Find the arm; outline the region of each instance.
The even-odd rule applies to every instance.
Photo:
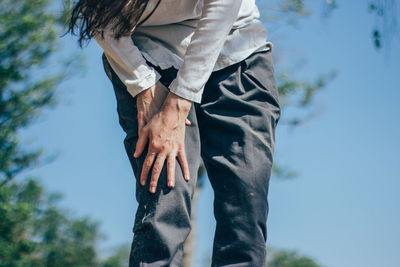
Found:
[[[175,183],[174,173],[175,171],[175,156],[180,160],[184,178],[187,182],[190,178],[190,173],[186,157],[184,142],[185,131],[184,122],[190,110],[192,102],[201,102],[201,97],[204,86],[210,76],[227,36],[236,20],[241,4],[242,0],[203,0],[204,2],[202,13],[200,20],[185,54],[183,65],[178,72],[176,77],[169,86],[170,91],[161,109],[143,129],[136,146],[134,157],[139,157],[143,152],[148,141],[149,141],[149,151],[145,159],[140,179],[140,184],[145,185],[151,167],[154,163],[149,185],[149,191],[155,193],[159,177],[165,160],[167,160],[167,174],[168,186],[173,187]]]
[[[95,35],[94,37],[98,44],[102,47],[107,58],[111,66],[120,79],[126,86],[129,93],[134,97],[143,91],[149,88],[157,83],[161,76],[154,68],[148,66],[139,49],[134,44],[130,36],[123,36],[118,40],[114,39],[110,32],[106,30],[104,33],[104,40],[100,35]]]
[[[166,96],[160,96],[160,90],[169,92],[166,88],[157,90],[157,86],[164,86],[157,81],[161,78],[160,74],[148,65],[139,50],[134,44],[130,37],[122,37],[117,41],[110,33],[106,31],[103,38],[95,34],[94,38],[103,49],[106,56],[111,66],[121,80],[126,86],[129,93],[134,97],[137,95],[138,121],[138,128],[139,140],[136,146],[136,150],[144,151],[142,145],[146,145],[148,137],[152,132],[159,133],[158,137],[163,137],[161,144],[166,143],[170,144],[172,139],[179,140],[179,144],[173,150],[169,147],[169,154],[167,159],[168,165],[168,186],[173,187],[175,183],[175,158],[178,157],[182,165],[182,169],[185,179],[189,180],[189,169],[183,147],[185,125],[191,123],[182,114],[188,114],[189,110],[182,110],[182,102],[191,102],[185,99],[180,98],[173,107],[180,108],[179,112],[172,112],[165,116],[159,116],[160,113],[159,108],[164,102]],[[151,123],[144,126],[146,120],[145,117],[147,113],[156,114],[153,117],[161,118],[163,120],[155,120],[151,119]],[[150,170],[144,165],[140,180],[143,185],[144,178],[144,174]],[[152,112],[152,104],[155,104],[158,113]],[[164,118],[169,118],[171,114],[177,117],[171,117],[171,120],[166,123]],[[150,161],[152,154],[146,156],[146,161]],[[151,186],[150,191],[155,193],[155,187]],[[153,171],[153,177],[160,174]],[[147,130],[151,124],[153,131]],[[154,141],[150,147],[153,150]],[[135,157],[139,156],[135,151]],[[176,155],[171,157],[171,153]],[[180,97],[173,95],[177,98]]]
[[[184,57],[184,62],[176,77],[169,86],[170,91],[177,95],[192,101],[200,103],[204,86],[212,72],[213,69],[224,43],[233,25],[236,20],[241,6],[242,0],[204,0],[201,18],[193,35]]]

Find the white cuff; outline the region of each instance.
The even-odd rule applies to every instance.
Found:
[[[176,77],[170,84],[169,87],[170,92],[174,93],[179,96],[189,100],[197,103],[201,103],[202,94],[204,89],[204,85],[199,91],[196,92],[192,90],[179,84],[179,83]]]
[[[149,73],[146,75],[140,80],[133,80],[135,81],[125,80],[124,82],[127,88],[127,91],[132,95],[130,96],[134,97],[141,92],[149,88],[158,82],[161,77],[161,76],[155,69],[150,67],[145,66],[143,66],[148,68]]]

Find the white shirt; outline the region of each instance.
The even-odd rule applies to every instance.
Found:
[[[112,37],[112,31],[105,29],[104,40],[99,36],[93,36],[102,48],[111,66],[121,80],[126,86],[128,91],[133,97],[156,83],[160,78],[160,74],[153,68],[147,64],[146,60],[162,69],[173,67],[179,70],[176,77],[169,86],[169,91],[189,100],[200,103],[204,87],[212,72],[223,68],[241,61],[257,50],[271,50],[273,46],[272,42],[267,42],[267,30],[259,19],[260,14],[254,0],[161,0],[160,4],[151,16],[141,25],[137,27],[131,36],[125,36],[117,40]],[[157,0],[150,0],[148,5],[140,20],[144,19],[155,7]]]

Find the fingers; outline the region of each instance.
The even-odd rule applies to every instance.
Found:
[[[150,151],[147,155],[144,161],[140,178],[140,183],[143,187],[146,183],[147,179],[151,168],[152,172],[149,185],[149,192],[155,194],[158,183],[165,161],[167,161],[167,186],[172,189],[175,185],[175,175],[176,161],[176,157],[174,153],[167,154],[163,152],[157,153],[154,151]],[[190,173],[185,151],[183,150],[180,152],[178,152],[178,158],[180,162],[184,178],[186,181],[190,181]]]
[[[187,161],[186,152],[184,148],[179,150],[177,156],[179,161],[181,165],[182,170],[184,179],[187,181],[191,180],[190,179],[190,175],[189,166]]]
[[[155,162],[152,170],[152,174],[150,182],[149,190],[151,193],[155,193],[159,178],[161,172],[166,158],[166,155],[163,153],[159,153],[157,158]]]
[[[168,187],[173,188],[175,185],[175,177],[176,159],[176,155],[172,155],[172,154],[167,157],[167,183]]]
[[[143,164],[142,170],[140,178],[140,183],[143,187],[146,183],[146,179],[147,181],[148,174],[155,158],[156,154],[155,152],[149,152],[147,155]]]
[[[151,170],[151,177],[149,183],[149,193],[155,193],[160,176],[165,162],[167,163],[167,186],[171,188],[175,187],[176,162],[176,158],[178,158],[182,171],[183,176],[186,181],[190,181],[190,173],[184,143],[181,139],[185,132],[185,128],[182,124],[178,129],[165,129],[161,115],[155,117],[146,125],[143,117],[144,113],[138,112],[138,122],[139,134],[133,157],[137,158],[144,154],[143,153],[149,141],[148,151],[143,163],[139,179],[141,185],[145,187]],[[185,124],[191,125],[191,122],[186,118]]]

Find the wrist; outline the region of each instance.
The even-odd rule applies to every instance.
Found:
[[[153,92],[152,88],[153,89],[155,85],[153,85],[151,86],[141,90],[137,95],[137,97],[142,97],[140,98],[146,97],[150,97],[154,96]]]
[[[162,110],[164,111],[168,111],[177,112],[185,115],[185,119],[188,114],[192,105],[193,101],[189,100],[177,95],[172,92],[169,92],[163,104]]]

